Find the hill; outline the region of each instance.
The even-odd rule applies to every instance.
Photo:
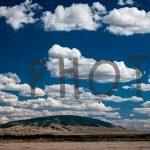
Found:
[[[4,124],[0,125],[0,128],[1,134],[23,135],[45,134],[69,134],[77,135],[78,134],[108,134],[128,132],[132,132],[131,131],[119,126],[116,126],[110,123],[95,119],[91,118],[78,116],[66,115],[57,115],[55,116],[43,117],[17,121],[11,122]]]

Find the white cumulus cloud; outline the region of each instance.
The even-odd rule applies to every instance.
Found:
[[[134,1],[132,0],[118,0],[118,5],[124,6],[125,5],[133,5],[134,3]]]
[[[129,129],[133,129],[140,130],[150,131],[150,119],[120,119],[116,120],[112,120],[110,121],[114,124],[117,124]]]
[[[150,84],[142,83],[140,83],[140,85],[139,83],[137,87],[137,84],[127,85],[126,85],[121,88],[126,89],[136,89],[147,92],[150,91]]]
[[[67,47],[61,47],[60,45],[54,44],[49,50],[49,59],[47,63],[48,69],[49,70],[51,71],[51,75],[54,77],[60,77],[59,62],[59,58],[64,58],[64,63],[65,69],[68,68],[72,68],[73,66],[73,57],[79,58],[78,59],[78,63],[79,79],[87,79],[89,78],[89,74],[93,66],[96,62],[97,61],[91,58],[85,58],[78,49],[74,48],[71,49]],[[107,82],[114,82],[117,74],[115,72],[114,67],[107,63],[110,63],[104,60],[101,60],[100,63],[102,63],[96,70],[94,75],[94,79],[95,81],[104,83]],[[112,63],[118,66],[118,67],[120,74],[120,81],[122,82],[126,82],[137,79],[136,78],[136,69],[129,68],[125,65],[123,61],[118,62],[117,61],[111,62]],[[66,74],[67,77],[72,77],[72,75],[70,74]]]
[[[14,73],[6,73],[4,74],[0,74],[0,90],[11,91],[15,91],[19,92],[20,96],[31,97],[31,86],[26,83],[22,84],[20,83],[21,81],[18,75]],[[38,97],[43,96],[45,95],[44,91],[40,88],[36,87],[35,90],[35,96]]]
[[[129,102],[127,101],[134,102],[139,102],[143,101],[143,98],[134,96],[127,98],[123,98],[119,96],[111,95],[113,96],[102,95],[104,96],[100,96],[100,99],[103,101],[110,101],[119,103],[124,102]]]
[[[79,100],[75,100],[72,91],[73,89],[73,85],[68,84],[66,89],[66,93],[67,97],[61,99],[60,97],[55,97],[55,91],[53,91],[54,95],[53,97],[50,95],[46,98],[29,99],[25,100],[21,100],[17,99],[17,96],[11,95],[7,93],[0,92],[1,96],[0,99],[3,106],[0,106],[0,117],[4,116],[8,118],[10,121],[24,119],[42,116],[56,115],[70,114],[74,115],[91,116],[104,116],[108,118],[121,118],[121,117],[118,111],[118,108],[114,108],[106,105],[100,101],[92,98],[94,98],[94,96],[93,95],[88,93],[86,95],[86,91],[81,91],[84,93],[79,93],[82,95]],[[52,84],[51,89],[49,85],[48,87],[50,88],[46,89],[48,94],[52,89],[54,90],[56,86],[56,93],[58,93],[58,89],[57,85],[53,85]],[[72,90],[69,90],[70,87]]]
[[[2,102],[9,103],[17,102],[18,101],[18,97],[17,96],[13,94],[0,91],[0,102],[2,105]]]
[[[9,72],[10,73],[0,74],[0,84],[14,83],[19,83],[21,81],[17,74]]]
[[[106,13],[106,9],[105,6],[104,6],[98,2],[94,2],[92,7],[87,4],[73,4],[69,7],[65,7],[61,5],[58,5],[53,14],[51,11],[47,11],[43,13],[42,20],[44,25],[44,29],[47,31],[62,31],[81,30],[95,30],[101,26],[100,19],[101,21],[101,15],[105,14]]]
[[[123,7],[125,8],[115,9],[109,12],[109,14],[103,17],[103,22],[108,25],[106,29],[110,32],[117,35],[125,35],[127,36],[135,34],[139,34],[150,33],[150,12],[146,12],[145,10],[139,10],[138,8],[134,7],[131,8],[127,7]]]
[[[105,117],[105,119],[107,118],[120,119],[121,117],[119,112],[120,108],[114,108],[108,105],[104,104],[105,101],[122,102],[128,101],[135,102],[139,102],[143,100],[141,99],[136,97],[126,98],[122,98],[118,96],[114,96],[108,97],[110,96],[101,97],[94,95],[86,89],[82,87],[79,88],[79,98],[77,101],[74,97],[74,85],[66,84],[65,87],[66,97],[62,98],[60,98],[60,87],[59,83],[54,85],[49,85],[45,86],[45,90],[43,91],[47,94],[47,98],[37,98],[33,99],[21,100],[16,96],[13,94],[5,92],[0,92],[0,101],[3,106],[0,106],[0,118],[4,117],[3,122],[11,121],[16,120],[34,118],[32,117],[37,117],[53,115],[68,115],[66,114],[74,115],[89,116],[97,118],[101,118]]]
[[[36,3],[32,4],[32,0],[26,0],[26,1],[20,4],[21,5],[16,5],[11,7],[3,6],[0,7],[0,17],[4,17],[6,19],[6,23],[12,27],[13,29],[17,30],[21,28],[26,24],[32,24],[36,22],[36,19],[34,17],[35,13],[34,10],[39,9],[40,9],[40,6]]]
[[[134,108],[133,111],[138,114],[145,115],[146,115],[150,116],[150,108]]]
[[[146,115],[150,117],[150,101],[146,101],[142,104],[140,105],[144,107],[139,108],[135,108],[134,107],[133,112],[140,115]]]
[[[150,108],[150,101],[147,101],[143,103],[142,106]]]

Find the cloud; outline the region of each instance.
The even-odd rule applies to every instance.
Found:
[[[63,58],[68,58],[73,59],[74,57],[79,58],[81,57],[81,54],[79,50],[75,48],[69,49],[71,48],[63,47],[60,46],[56,44],[54,45],[53,45],[51,49],[49,51],[49,57],[53,58],[57,58],[57,59],[62,57]]]
[[[135,114],[131,114],[128,116],[132,117],[135,117]]]
[[[150,74],[148,77],[148,83],[150,83]]]
[[[9,91],[15,91],[19,92],[20,96],[31,97],[31,89],[30,85],[29,85],[26,83],[22,84],[20,83],[21,81],[18,75],[14,73],[6,73],[4,74],[0,74],[0,90]],[[45,95],[44,91],[40,88],[36,87],[35,90],[35,96],[38,97],[43,96]]]
[[[150,101],[147,101],[142,104],[140,105],[144,107],[141,108],[135,108],[134,107],[133,112],[137,114],[150,116]]]
[[[126,86],[121,87],[126,90],[131,88],[129,87],[131,86],[124,85]]]
[[[134,108],[133,111],[138,114],[145,115],[146,115],[150,116],[150,108]]]
[[[6,23],[12,27],[13,29],[17,30],[21,28],[26,24],[32,24],[36,22],[36,19],[34,17],[35,13],[34,11],[41,8],[37,3],[32,4],[32,0],[26,0],[26,1],[20,4],[21,5],[16,5],[11,7],[3,6],[0,7],[0,17],[4,17],[6,19]]]
[[[29,85],[25,83],[23,84],[10,83],[2,86],[4,87],[0,89],[2,90],[13,91],[18,91],[20,95],[20,96],[31,97],[31,89],[30,85]],[[37,87],[35,89],[35,96],[38,97],[46,95],[45,94],[43,90]]]
[[[55,98],[59,98],[60,96],[60,84],[53,84],[55,85],[51,85],[47,86],[46,84],[44,91],[47,95],[49,97]],[[74,86],[69,84],[65,84],[64,87],[65,85],[65,93],[67,93],[65,96],[70,98],[71,95],[73,98],[74,94]],[[83,87],[79,87],[78,89],[80,94],[81,93],[85,92],[85,89]]]
[[[0,101],[2,105],[2,102],[9,103],[13,103],[18,101],[18,97],[17,96],[13,94],[0,91]]]
[[[128,89],[136,89],[146,92],[150,91],[150,84],[140,83],[137,88],[137,84],[133,84],[129,86],[123,86],[122,88],[127,90]],[[139,85],[140,85],[140,86],[139,87]]]
[[[49,85],[45,86],[45,90],[43,91],[47,94],[47,98],[37,98],[33,99],[21,100],[16,96],[12,94],[4,92],[0,92],[1,97],[0,95],[1,104],[4,106],[0,106],[0,117],[3,117],[8,118],[8,121],[12,121],[16,120],[34,118],[32,117],[37,117],[53,115],[68,115],[66,114],[75,115],[88,116],[96,118],[103,118],[108,119],[106,118],[120,119],[121,117],[119,111],[121,109],[111,107],[103,103],[106,101],[122,102],[125,101],[138,102],[142,100],[143,99],[139,99],[136,97],[126,98],[122,98],[117,96],[105,97],[101,97],[94,95],[86,89],[82,87],[79,88],[80,94],[79,93],[79,98],[77,101],[74,97],[74,85],[66,84],[65,87],[66,97],[62,98],[60,98],[60,86],[61,85],[57,84],[55,85]]]
[[[94,95],[90,92],[88,92],[82,87],[79,88],[79,100],[76,100],[74,97],[74,86],[69,84],[65,84],[65,96],[64,98],[60,98],[60,86],[59,84],[57,85],[58,84],[54,85],[45,86],[45,93],[47,93],[48,97],[54,98],[58,100],[62,101],[63,104],[71,105],[74,107],[71,109],[76,109],[82,111],[80,110],[85,111],[85,110],[88,111],[112,111],[117,109],[115,109],[110,107],[106,107],[102,102],[98,100],[99,98],[99,97]]]
[[[10,121],[30,118],[43,116],[56,115],[63,115],[63,114],[87,116],[104,116],[108,118],[120,118],[120,116],[118,112],[115,112],[115,109],[113,109],[110,107],[105,106],[103,103],[91,102],[91,104],[89,100],[88,102],[85,101],[81,103],[79,100],[75,102],[74,102],[73,106],[70,102],[71,101],[63,101],[50,98],[45,99],[43,98],[39,99],[36,99],[24,101],[20,101],[13,103],[9,104],[11,105],[9,107],[8,104],[5,106],[0,106],[0,116],[4,116],[8,118],[9,118]]]
[[[97,103],[108,101],[119,103],[124,102],[129,102],[127,101],[134,102],[142,102],[143,100],[143,98],[134,96],[127,98],[123,98],[119,96],[111,95],[113,96],[101,95],[93,95],[93,94],[82,87],[79,87],[79,98],[80,102],[84,101],[89,102],[87,101],[95,102],[99,102]],[[74,86],[69,84],[65,84],[65,98],[60,98],[60,85],[58,84],[53,85],[45,86],[45,90],[44,91],[48,96],[49,97],[65,100],[70,100],[70,96],[73,102],[73,100],[77,101],[74,98]],[[94,101],[91,101],[92,100]]]
[[[40,117],[44,116],[51,115],[51,113],[45,110],[41,111],[32,110],[32,109],[16,108],[12,106],[0,106],[0,117],[3,116],[3,117],[8,118],[9,121],[20,120],[32,118],[36,117]]]
[[[134,96],[127,98],[123,98],[119,96],[111,95],[113,96],[102,95],[104,96],[100,96],[100,99],[103,101],[110,101],[119,103],[124,102],[129,102],[127,101],[134,102],[139,102],[143,101],[143,98]]]
[[[21,78],[17,77],[19,76],[14,73],[8,72],[10,73],[0,74],[0,84],[14,83],[20,83],[21,80],[19,79]]]
[[[0,117],[0,124],[3,124],[9,122],[9,119],[6,117]]]
[[[150,12],[146,12],[145,10],[139,10],[138,8],[134,7],[131,8],[127,7],[111,10],[108,15],[107,12],[106,7],[99,2],[94,2],[91,6],[88,4],[83,4],[81,3],[77,4],[73,3],[70,7],[65,7],[61,5],[58,5],[54,11],[55,12],[49,11],[42,12],[42,17],[41,15],[40,19],[36,18],[37,13],[35,12],[43,8],[40,5],[36,3],[32,3],[32,0],[25,0],[27,1],[23,2],[19,5],[11,6],[13,7],[7,6],[0,6],[0,18],[5,18],[7,24],[11,26],[13,29],[18,30],[28,24],[33,24],[37,22],[42,23],[43,27],[45,31],[64,31],[81,30],[85,30],[94,31],[101,27],[103,25],[101,24],[106,24],[106,30],[116,35],[123,35],[127,36],[135,34],[141,34],[150,33]],[[132,0],[118,0],[118,4],[122,6],[127,5],[133,5],[135,2]]]
[[[73,94],[74,86],[72,85],[66,84],[66,97],[61,99],[59,95],[58,97],[59,89],[60,85],[50,85],[45,87],[45,91],[47,94],[47,98],[37,98],[33,99],[21,100],[16,96],[12,94],[4,92],[0,92],[0,99],[2,106],[0,106],[0,117],[7,117],[10,121],[24,119],[28,119],[30,118],[43,116],[56,115],[70,114],[75,115],[89,116],[93,117],[98,116],[104,116],[108,118],[121,118],[121,117],[118,111],[120,109],[116,108],[113,108],[109,106],[106,106],[102,101],[95,97],[92,93],[88,92],[86,92],[84,88],[80,88],[80,99],[78,100],[77,101],[74,97],[74,92]]]
[[[150,101],[147,101],[142,104],[143,107],[147,107],[150,108]]]
[[[48,98],[46,99],[40,99],[30,100],[26,101],[28,105],[25,105],[25,107],[34,109],[39,110],[44,110],[55,111],[59,113],[61,111],[66,111],[70,110],[75,111],[82,111],[89,112],[92,116],[92,112],[110,112],[115,110],[117,110],[111,107],[106,106],[102,103],[103,102],[99,103],[96,101],[94,102],[91,98],[91,101],[80,101],[79,99],[79,103],[77,100],[72,100],[72,102],[69,101],[71,100],[59,99]]]
[[[106,13],[106,9],[105,6],[104,6],[98,2],[94,2],[92,7],[87,4],[73,4],[69,7],[63,7],[62,5],[58,5],[53,14],[51,11],[47,11],[43,13],[42,19],[44,26],[44,30],[47,31],[62,31],[81,30],[95,30],[101,26],[100,19],[101,21],[101,15],[105,14]]]
[[[67,109],[69,110],[55,111],[49,111],[45,109],[45,110],[26,109],[22,108],[17,108],[10,106],[0,106],[0,118],[3,117],[8,118],[7,122],[8,121],[22,120],[31,118],[40,117],[55,115],[74,115],[87,116],[91,114],[90,111],[83,111],[75,110],[71,110]],[[97,111],[94,112],[93,110],[93,115],[98,116],[103,116],[103,115],[108,118],[118,118],[119,114],[118,112],[110,112],[112,113],[102,112],[101,113]]]
[[[143,10],[138,10],[138,8],[134,7],[131,8],[127,7],[123,7],[125,8],[115,9],[109,12],[109,14],[103,17],[103,23],[107,24],[108,25],[106,29],[107,30],[112,33],[118,35],[123,35],[127,36],[135,34],[139,34],[150,33],[150,27],[149,29],[150,23],[150,12],[146,12]]]
[[[131,129],[141,130],[150,131],[150,119],[120,119],[116,120],[112,120],[110,121],[114,124],[117,124],[126,128]]]
[[[134,1],[132,0],[118,0],[118,5],[124,6],[125,5],[133,5],[134,3]]]
[[[89,75],[90,71],[95,63],[97,61],[91,58],[85,58],[78,49],[74,48],[71,49],[67,47],[61,47],[60,45],[54,44],[49,50],[49,59],[47,63],[48,69],[49,70],[51,71],[51,75],[54,77],[60,77],[59,68],[59,58],[64,58],[65,69],[66,68],[72,68],[73,66],[73,57],[79,58],[78,59],[78,63],[79,79],[89,79]],[[113,67],[109,64],[108,63],[110,62],[103,60],[99,61],[102,63],[97,69],[95,72],[94,76],[94,80],[98,82],[104,83],[109,82],[114,82],[115,80],[116,75],[118,75],[119,74],[115,74],[115,71]],[[120,81],[122,82],[126,82],[137,79],[136,78],[136,69],[129,68],[125,65],[123,61],[118,62],[116,61],[112,62],[112,63],[117,65],[120,71]],[[66,74],[67,77],[72,77],[72,75],[70,74]]]
[[[20,79],[18,75],[11,73],[6,73],[4,74],[0,74],[1,75],[0,86],[0,104],[1,102],[0,110],[0,114],[1,122],[13,121],[14,120],[27,119],[35,117],[53,115],[68,114],[77,115],[90,116],[97,117],[104,116],[108,118],[121,118],[121,117],[118,111],[120,109],[107,106],[105,105],[99,97],[94,95],[86,89],[82,87],[79,87],[79,100],[74,99],[74,85],[66,84],[65,87],[66,97],[61,99],[60,94],[60,85],[47,85],[44,90],[40,89],[41,88],[36,88],[36,96],[43,96],[46,94],[46,98],[39,98],[31,99],[27,98],[25,101],[22,97],[20,100],[20,96],[26,96],[26,97],[30,96],[31,90],[30,86],[26,83],[22,84]],[[16,91],[20,93],[18,96],[12,93],[16,92]],[[10,93],[7,92],[9,91]]]

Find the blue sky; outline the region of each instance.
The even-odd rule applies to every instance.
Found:
[[[42,116],[70,114],[93,117],[104,120],[130,128],[145,130],[150,130],[150,75],[150,58],[140,61],[141,85],[141,97],[137,97],[136,93],[137,89],[136,84],[136,74],[135,62],[127,59],[132,56],[145,56],[149,57],[150,33],[150,12],[149,8],[150,0],[114,0],[110,1],[104,0],[95,1],[91,0],[77,0],[75,1],[71,0],[64,2],[63,0],[51,1],[28,0],[24,1],[20,0],[14,2],[7,0],[0,3],[0,48],[1,52],[0,59],[0,123],[4,123],[10,121]],[[88,78],[91,67],[98,61],[109,60],[117,65],[120,71],[120,80],[119,85],[112,95],[95,95],[90,91]],[[77,57],[79,62],[79,92],[80,90],[79,100],[74,99],[73,75],[66,74],[66,97],[61,99],[60,94],[59,63],[58,61],[60,57],[65,58],[65,67],[72,68],[73,57]],[[110,89],[114,82],[114,70],[109,64],[103,64],[95,73],[94,84],[97,91],[104,93]],[[30,93],[31,75],[31,65],[30,60],[34,58],[45,59],[47,62],[47,70],[42,77],[36,84],[37,85],[35,97],[31,97]],[[41,69],[41,66],[37,65],[36,70],[38,73]]]

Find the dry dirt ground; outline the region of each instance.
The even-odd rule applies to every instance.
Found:
[[[150,142],[33,142],[29,143],[25,142],[1,142],[0,145],[0,150],[150,150]]]

